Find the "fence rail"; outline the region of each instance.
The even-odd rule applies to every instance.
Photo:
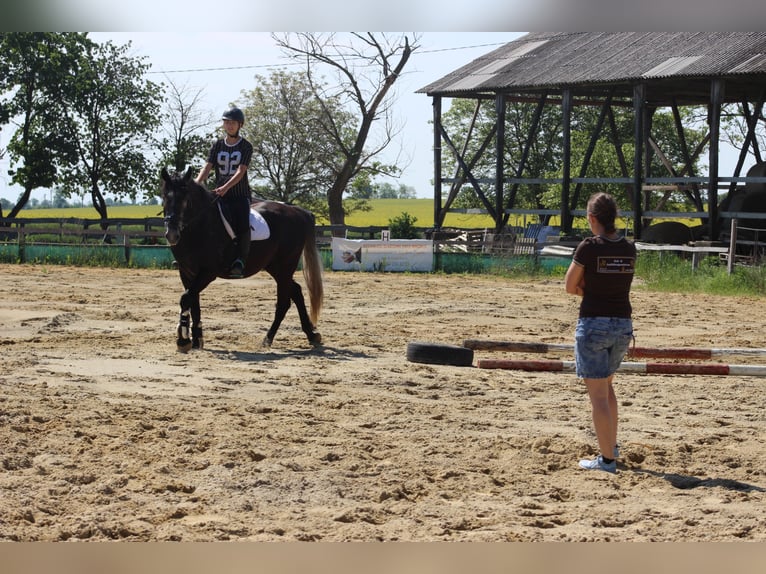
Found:
[[[124,259],[129,264],[138,250],[154,251],[148,258],[160,258],[159,251],[164,249],[167,254],[161,256],[172,261],[164,236],[164,223],[161,217],[145,218],[88,219],[70,218],[0,218],[0,247],[6,257],[22,262],[39,259],[42,246],[47,246],[50,252],[55,248],[85,246],[94,249],[101,247],[124,250]],[[509,227],[501,234],[494,234],[490,229],[469,229],[435,230],[417,227],[416,232],[434,241],[434,253],[468,253],[499,256],[532,255],[571,256],[571,250],[580,242],[575,239],[547,235],[553,228],[539,224],[530,224],[525,227]],[[731,246],[694,244],[687,246],[648,245],[636,243],[642,249],[685,251],[693,252],[693,267],[697,266],[701,257],[710,254],[718,254],[728,263],[730,273],[734,263],[758,264],[764,243],[758,239],[758,230],[740,227],[740,231],[749,231],[755,234],[754,241],[737,238],[737,219],[732,219]],[[356,239],[379,239],[388,226],[319,225],[316,229],[316,241],[320,249],[328,250],[334,236]],[[751,244],[754,255],[745,259],[740,255],[734,256],[733,246]]]

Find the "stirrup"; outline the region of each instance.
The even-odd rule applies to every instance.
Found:
[[[244,271],[244,264],[241,259],[236,259],[231,266],[229,270],[229,276],[232,278],[242,278]]]

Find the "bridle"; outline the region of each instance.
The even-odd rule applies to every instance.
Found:
[[[216,195],[209,204],[205,206],[191,218],[187,220],[181,216],[179,219],[178,211],[184,212],[188,210],[191,205],[191,201],[188,197],[189,193],[186,181],[182,180],[174,183],[174,195],[183,194],[183,201],[187,204],[180,209],[173,209],[169,215],[165,208],[165,197],[163,197],[163,222],[166,228],[171,225],[176,225],[179,235],[184,228],[192,226],[207,214],[207,209],[214,207],[221,197]],[[177,219],[181,220],[177,223],[175,223]],[[174,196],[174,201],[178,199]]]

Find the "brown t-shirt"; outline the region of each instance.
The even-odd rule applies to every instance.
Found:
[[[576,248],[573,258],[575,263],[584,267],[584,290],[579,313],[579,317],[610,317],[631,318],[632,309],[629,297],[631,285],[635,270],[636,252],[635,245],[622,237],[613,240],[600,236],[585,238]]]

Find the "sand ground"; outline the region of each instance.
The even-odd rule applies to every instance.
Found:
[[[97,540],[158,541],[766,541],[766,396],[762,377],[617,374],[623,454],[617,475],[579,470],[577,460],[595,454],[596,443],[583,384],[572,374],[494,370],[407,362],[406,347],[410,340],[454,344],[475,338],[571,344],[578,304],[557,279],[523,282],[493,277],[325,272],[325,306],[318,326],[325,343],[316,350],[307,344],[292,308],[270,350],[260,347],[274,307],[274,286],[269,276],[213,283],[202,295],[206,349],[181,355],[174,347],[181,283],[173,271],[0,264],[0,540],[31,541]],[[637,345],[709,348],[766,348],[766,306],[763,299],[649,293],[637,285],[633,294]],[[766,364],[758,355],[713,359],[729,364]],[[573,359],[561,353],[526,358]],[[504,355],[477,351],[476,358]]]

